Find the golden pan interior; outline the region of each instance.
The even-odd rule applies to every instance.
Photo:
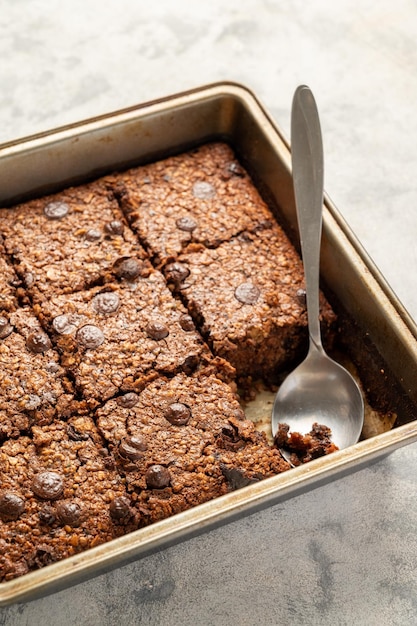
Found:
[[[81,581],[190,536],[300,493],[360,468],[403,445],[417,440],[417,327],[345,223],[327,195],[324,202],[321,277],[328,294],[345,318],[347,340],[346,348],[358,366],[370,395],[395,412],[396,420],[393,428],[364,439],[356,445],[287,472],[241,489],[105,544],[0,585],[0,605],[33,598]],[[218,83],[0,146],[0,206],[7,206],[17,201],[57,190],[71,184],[82,182],[112,171],[162,158],[214,139],[228,140],[291,235],[296,241],[296,218],[292,184],[289,146],[280,131],[251,92],[241,85],[230,83]]]

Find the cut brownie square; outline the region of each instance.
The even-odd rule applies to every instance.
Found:
[[[4,442],[0,449],[0,471],[1,475],[0,498],[0,580],[5,581],[105,542],[136,528],[135,514],[122,481],[115,470],[91,417],[78,417],[44,426],[33,426],[31,437],[24,436]]]
[[[169,379],[159,378],[151,383],[140,393],[128,393],[111,400],[98,410],[96,416],[98,428],[106,440],[121,474],[125,476],[127,488],[145,524],[167,517],[230,491],[284,471],[290,467],[277,450],[268,445],[265,436],[255,430],[254,424],[246,419],[235,395],[228,385],[214,376],[200,373],[191,377],[181,374]]]
[[[48,336],[42,329],[36,318],[28,308],[22,308],[8,314],[1,312],[0,321],[0,441],[8,437],[14,437],[23,432],[27,432],[32,424],[42,424],[51,422],[55,418],[66,417],[71,410],[72,389],[59,362],[59,357]]]
[[[72,294],[52,296],[48,302],[34,307],[42,322],[51,332],[51,336],[62,356],[62,362],[73,374],[77,389],[91,407],[121,392],[140,389],[146,381],[155,377],[161,372],[172,374],[181,371],[191,372],[203,362],[210,361],[212,356],[182,304],[173,297],[159,271],[149,269],[149,275],[140,277],[133,283],[111,284]]]
[[[169,283],[182,297],[189,311],[214,353],[229,361],[235,368],[239,377],[244,377],[272,379],[281,368],[290,366],[307,346],[307,320],[302,263],[294,248],[280,227],[276,225],[270,229],[255,233],[245,233],[213,249],[192,245],[173,263],[166,265],[165,274]],[[329,329],[336,317],[323,297],[321,303],[321,314],[324,330]]]
[[[132,169],[113,178],[109,177],[106,182],[116,193],[132,227],[157,263],[163,263],[178,256],[186,245],[192,242],[199,242],[208,247],[214,247],[243,231],[251,231],[268,228],[274,219],[246,172],[238,162],[231,148],[222,142],[205,145],[189,152],[147,165]]]
[[[71,293],[114,279],[128,262],[140,264],[145,255],[126,223],[117,203],[103,184],[98,182],[72,188],[48,197],[31,201],[2,211],[0,226],[6,250],[15,263],[16,270],[33,299],[39,301],[48,300],[50,293]]]

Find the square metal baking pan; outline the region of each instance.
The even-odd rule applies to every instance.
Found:
[[[231,493],[105,544],[0,585],[0,605],[44,595],[98,574],[190,536],[318,486],[362,467],[399,447],[417,440],[417,328],[345,223],[327,195],[324,203],[321,277],[329,298],[337,305],[345,324],[346,349],[357,366],[364,386],[380,408],[394,414],[394,426],[387,431],[365,434],[365,438],[354,446]],[[212,140],[227,140],[247,168],[291,236],[296,240],[296,217],[292,184],[289,144],[253,94],[241,85],[226,82],[214,84],[0,146],[0,206],[4,207],[24,199],[50,192],[134,165],[152,161]]]

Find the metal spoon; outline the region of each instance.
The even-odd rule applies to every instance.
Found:
[[[290,431],[305,434],[310,431],[314,422],[328,426],[332,432],[332,440],[340,449],[350,446],[358,441],[363,426],[364,414],[363,398],[357,384],[348,371],[327,355],[322,346],[319,317],[319,265],[322,222],[323,190],[323,149],[319,118],[313,94],[307,86],[299,86],[295,92],[292,105],[291,128],[291,142],[293,179],[305,277],[308,316],[309,346],[307,357],[284,381],[277,392],[272,413],[272,429],[274,436],[281,422],[289,425]]]

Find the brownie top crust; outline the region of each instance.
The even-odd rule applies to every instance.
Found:
[[[14,262],[16,271],[34,301],[46,301],[51,293],[71,293],[113,280],[120,269],[120,264],[127,263],[126,259],[133,259],[131,263],[140,263],[146,255],[128,227],[116,200],[101,182],[97,181],[87,185],[72,188],[45,198],[37,199],[2,211],[0,227],[7,253]]]
[[[239,164],[231,148],[223,143],[212,143],[178,156],[130,170],[106,181],[120,199],[121,205],[133,229],[137,233],[157,264],[162,264],[178,256],[189,243],[201,243],[207,247],[215,247],[244,231],[251,232],[268,228],[273,221],[273,217],[257,191],[244,168]]]

